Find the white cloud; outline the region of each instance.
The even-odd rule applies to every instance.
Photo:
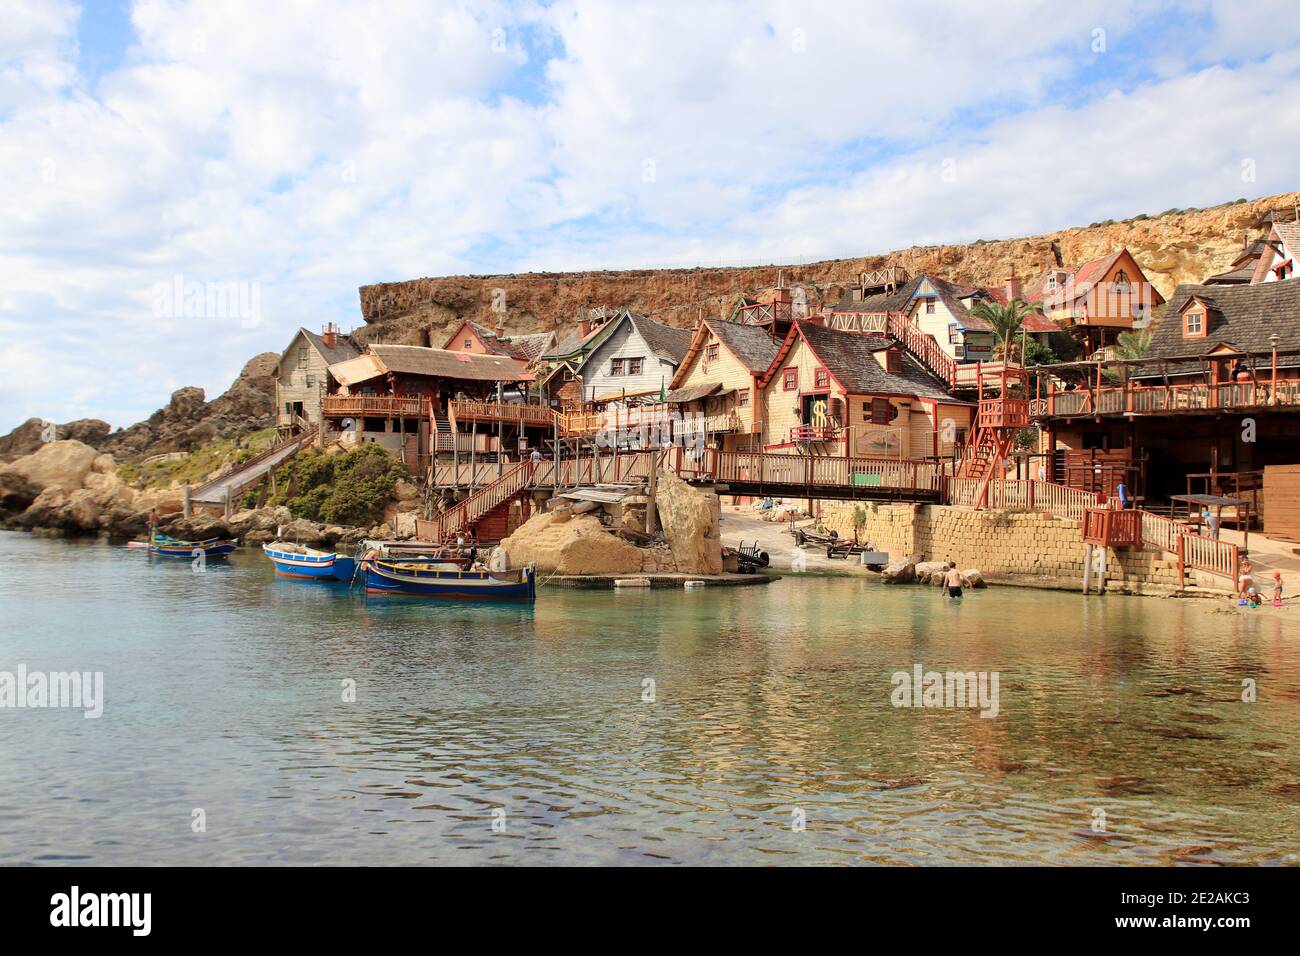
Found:
[[[0,331],[9,347],[0,360],[0,431],[33,413],[61,420],[91,413],[123,425],[148,413],[181,384],[201,384],[215,395],[254,351],[280,349],[296,325],[355,324],[357,284],[443,273],[858,254],[907,244],[1029,232],[1113,216],[1290,188],[1296,178],[1295,29],[1242,34],[1233,8],[1198,4],[1204,26],[1178,33],[1164,3],[983,4],[675,3],[442,4],[139,0],[133,8],[134,46],[91,89],[78,73],[77,9],[65,3],[0,2],[0,274]],[[263,299],[260,325],[231,320],[162,321],[150,310],[151,289],[178,274],[197,282],[256,282]],[[1099,60],[1089,47],[1096,29],[1105,28],[1112,60]],[[1258,183],[1239,183],[1242,157],[1257,160]],[[939,178],[946,158],[955,161],[956,183]],[[1142,54],[1169,64],[1163,79]],[[1232,69],[1205,66],[1232,57]]]

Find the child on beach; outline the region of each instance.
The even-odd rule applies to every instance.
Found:
[[[1282,579],[1280,570],[1274,570],[1272,577],[1273,583],[1272,606],[1277,607],[1282,607],[1282,594],[1283,590]]]
[[[1247,606],[1254,608],[1258,608],[1262,600],[1260,595],[1256,588],[1250,587],[1247,592],[1246,599]]]

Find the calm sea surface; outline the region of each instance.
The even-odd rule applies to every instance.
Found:
[[[0,671],[103,671],[106,707],[97,721],[70,710],[0,710],[0,864],[761,863],[1297,863],[1300,849],[1300,627],[1276,617],[1218,614],[1204,602],[1091,596],[1004,588],[977,592],[955,605],[929,591],[845,579],[797,577],[754,588],[614,593],[543,589],[535,608],[446,606],[360,596],[338,587],[279,581],[254,550],[195,575],[187,562],[162,562],[122,547],[0,533]],[[986,720],[972,710],[893,708],[891,675],[920,663],[928,670],[998,671],[1000,715]],[[1240,701],[1244,678],[1257,681],[1258,702]],[[207,832],[193,833],[194,810],[202,809]],[[344,681],[355,681],[355,702],[343,702]]]

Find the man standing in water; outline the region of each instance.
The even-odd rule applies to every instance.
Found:
[[[952,598],[962,598],[962,592],[963,580],[960,573],[956,568],[955,562],[950,561],[948,567],[945,577],[945,586],[948,596]]]

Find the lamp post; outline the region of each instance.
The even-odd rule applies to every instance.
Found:
[[[1272,380],[1269,406],[1275,406],[1277,402],[1277,355],[1280,336],[1278,333],[1272,333],[1269,338],[1272,352]]]

